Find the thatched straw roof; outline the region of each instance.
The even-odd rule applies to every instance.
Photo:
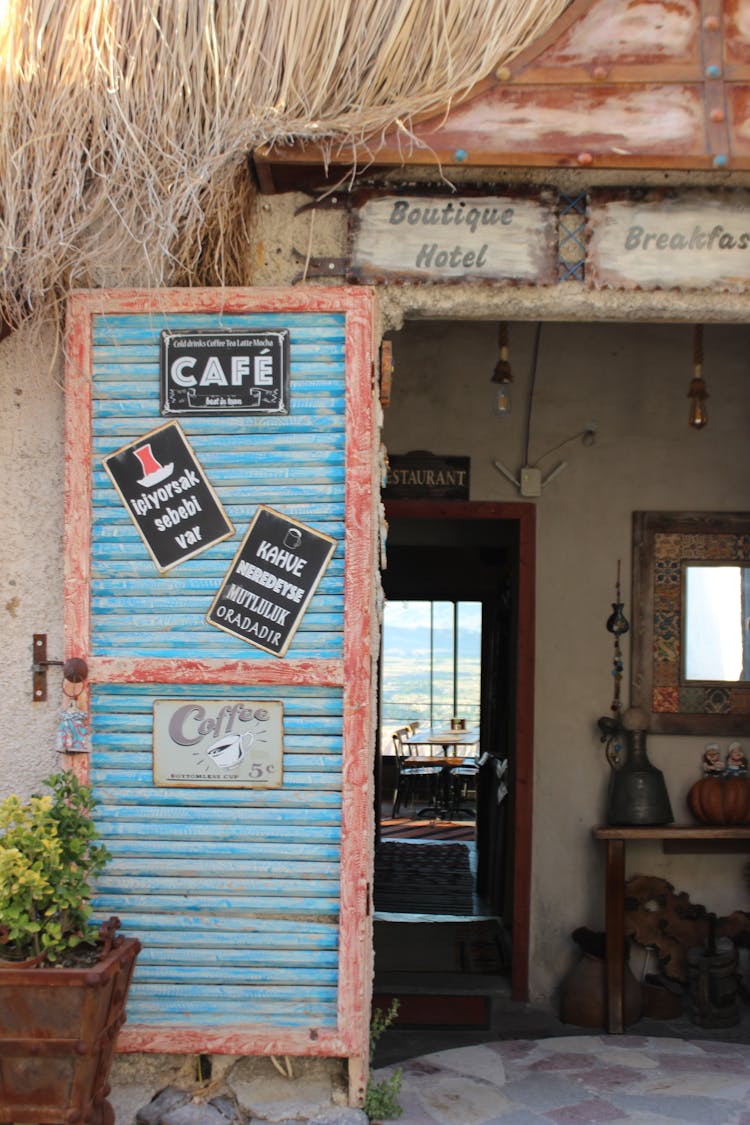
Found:
[[[406,130],[413,116],[448,105],[541,34],[567,6],[565,0],[0,0],[0,318],[13,326],[30,313],[46,312],[69,287],[95,284],[103,268],[140,259],[141,283],[243,283],[237,219],[251,189],[245,154],[257,145],[311,138],[360,145],[397,123]]]

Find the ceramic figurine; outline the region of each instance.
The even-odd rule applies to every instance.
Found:
[[[747,776],[748,770],[748,760],[744,752],[740,743],[735,741],[729,744],[725,767],[728,775],[742,777]]]
[[[702,766],[704,776],[719,776],[724,774],[725,767],[720,755],[719,746],[717,743],[708,743],[702,757]]]

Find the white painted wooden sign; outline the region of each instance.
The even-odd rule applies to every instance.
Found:
[[[587,285],[596,288],[631,289],[745,289],[750,281],[750,193],[737,192],[723,193],[698,192],[669,195],[653,193],[642,199],[614,199],[608,194],[592,193],[588,210],[589,238],[586,268]]]
[[[369,199],[353,213],[350,272],[359,281],[409,280],[414,281],[502,280],[533,284],[554,284],[557,280],[557,222],[553,197],[548,192],[532,196],[410,196],[394,195]]]

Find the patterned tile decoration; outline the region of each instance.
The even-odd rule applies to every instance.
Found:
[[[586,193],[580,193],[573,195],[561,194],[559,210],[558,271],[560,281],[570,280],[580,282],[585,281],[586,243]]]
[[[682,590],[682,564],[686,561],[711,561],[737,564],[750,562],[750,536],[743,534],[658,533],[654,534],[653,643],[653,672],[652,709],[653,713],[686,713],[695,714],[750,713],[750,701],[745,691],[735,691],[731,685],[680,684],[682,627],[681,612]]]

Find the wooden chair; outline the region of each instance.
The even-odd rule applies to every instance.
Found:
[[[428,743],[418,743],[408,747],[410,757],[422,757],[429,758],[433,756],[434,747]],[[421,721],[417,720],[408,723],[406,726],[409,738],[417,734],[421,725]]]
[[[442,767],[440,762],[425,759],[424,763],[415,764],[408,761],[412,755],[404,740],[411,735],[410,727],[403,727],[395,731],[392,736],[398,773],[397,783],[393,800],[392,817],[397,817],[402,803],[408,805],[419,784],[426,782],[429,790],[429,800],[434,797]]]
[[[470,814],[476,810],[461,806],[461,801],[471,797],[475,802],[477,795],[477,783],[479,768],[479,758],[465,758],[461,765],[452,767],[450,773],[451,797],[451,810],[457,813]]]

